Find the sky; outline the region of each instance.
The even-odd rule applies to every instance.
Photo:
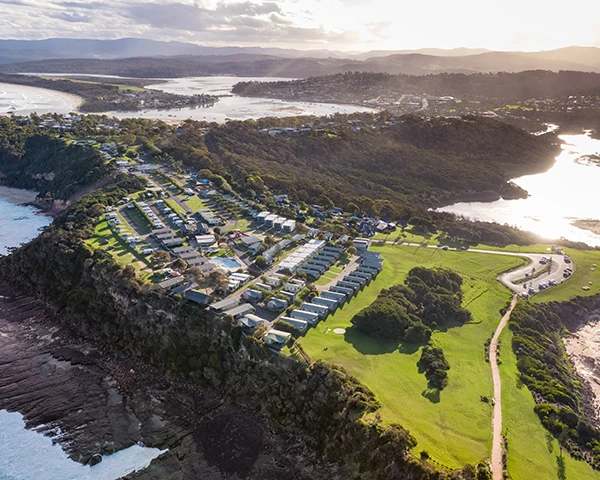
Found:
[[[460,47],[536,51],[572,45],[600,46],[600,0],[573,0],[559,3],[555,0],[504,0],[500,2],[477,0],[423,0],[406,2],[402,0],[109,0],[0,0],[0,37],[5,38],[24,39],[63,38],[114,38],[133,37],[182,41],[214,46],[229,45],[360,51],[376,49],[413,49],[425,47],[452,48]]]

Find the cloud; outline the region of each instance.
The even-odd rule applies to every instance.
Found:
[[[435,46],[450,48],[460,46],[483,47],[501,49],[540,49],[572,44],[600,44],[600,3],[596,0],[571,0],[570,8],[558,15],[541,0],[505,0],[504,4],[488,8],[479,0],[459,0],[453,3],[446,0],[430,0],[424,13],[422,2],[393,2],[389,0],[66,0],[0,0],[0,30],[3,38],[45,38],[52,37],[99,38],[143,37],[164,40],[190,41],[211,45],[259,45],[303,48],[328,47],[337,49],[412,48]],[[514,23],[512,16],[518,10],[521,21]],[[545,27],[532,29],[531,24]]]

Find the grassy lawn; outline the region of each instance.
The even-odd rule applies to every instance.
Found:
[[[164,199],[165,203],[168,207],[172,209],[173,212],[177,214],[181,217],[186,213],[185,209],[180,206],[175,200],[171,199]]]
[[[309,355],[343,365],[351,373],[373,390],[384,406],[380,412],[384,421],[398,423],[409,429],[419,442],[417,451],[426,450],[435,460],[453,469],[489,456],[491,447],[491,406],[480,401],[480,395],[492,395],[491,371],[484,357],[484,343],[491,335],[500,318],[499,310],[510,298],[508,291],[494,279],[496,274],[520,264],[520,260],[512,257],[500,258],[473,253],[434,250],[417,247],[384,246],[372,248],[383,253],[386,265],[377,279],[346,306],[316,328],[309,331],[301,343]],[[416,265],[451,267],[462,274],[465,281],[465,305],[474,314],[474,323],[434,334],[433,341],[442,347],[451,366],[448,387],[439,394],[427,390],[427,379],[418,370],[420,347],[412,345],[402,345],[400,349],[393,343],[387,344],[375,341],[351,328],[350,319],[376,298],[381,289],[402,282],[407,272]],[[325,328],[347,328],[346,335],[334,335],[331,330],[325,334]]]
[[[225,231],[232,231],[236,230],[243,231],[248,231],[251,229],[250,224],[250,220],[242,218],[237,218],[239,219],[234,220],[233,225]]]
[[[109,225],[108,221],[105,220],[100,222],[96,227],[94,237],[85,241],[94,249],[102,249],[108,251],[111,255],[119,264],[124,265],[131,264],[138,272],[139,277],[146,280],[152,276],[151,265],[147,258],[134,250],[118,236],[114,234]]]
[[[184,202],[188,207],[191,211],[197,212],[198,210],[207,208],[205,203],[196,195],[191,195],[188,200]]]
[[[121,210],[120,215],[124,217],[126,216],[135,224],[131,227],[134,227],[139,235],[144,235],[150,233],[152,227],[147,218],[143,216],[137,208],[126,208],[126,207]]]

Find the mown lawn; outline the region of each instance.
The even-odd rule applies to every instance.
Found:
[[[491,447],[491,406],[480,401],[480,396],[492,395],[491,371],[484,357],[484,343],[491,335],[500,318],[499,311],[511,297],[507,289],[494,280],[497,273],[520,264],[520,260],[512,257],[495,258],[477,253],[444,251],[414,247],[386,246],[372,248],[383,253],[386,265],[377,279],[346,306],[316,328],[309,331],[301,343],[309,355],[343,365],[351,373],[373,390],[383,405],[380,412],[384,421],[398,423],[408,428],[418,441],[417,452],[425,449],[437,462],[456,469],[466,463],[474,463],[489,456]],[[474,314],[474,323],[433,334],[434,342],[442,347],[451,366],[448,387],[439,394],[428,390],[426,377],[417,370],[421,347],[413,345],[401,345],[377,342],[351,328],[350,319],[376,298],[381,289],[402,282],[407,272],[416,265],[435,266],[445,265],[458,271],[464,277],[465,305]],[[348,329],[345,335],[334,335],[331,330],[339,327]]]
[[[426,450],[434,462],[457,469],[467,463],[475,463],[490,456],[492,435],[491,420],[491,405],[480,401],[480,396],[492,396],[491,368],[485,360],[484,343],[492,334],[500,319],[499,310],[510,300],[510,292],[494,279],[500,272],[523,265],[520,258],[414,247],[384,245],[372,249],[381,252],[385,260],[384,269],[375,281],[335,315],[308,332],[299,342],[313,359],[324,359],[343,366],[373,391],[382,403],[380,414],[385,422],[395,422],[407,428],[419,442],[414,454]],[[443,266],[453,269],[463,276],[464,306],[473,313],[473,323],[435,333],[432,338],[435,344],[442,347],[450,366],[448,387],[440,393],[428,390],[426,377],[417,370],[421,347],[414,345],[400,345],[378,342],[352,329],[350,319],[376,298],[381,289],[402,282],[407,272],[416,265]],[[546,443],[545,431],[533,411],[533,400],[527,388],[517,384],[518,372],[505,329],[502,359],[504,428],[509,431],[509,471],[514,479],[556,478],[556,457],[558,446],[555,441],[554,454],[550,455]],[[600,478],[587,464],[572,459],[566,455],[567,478]],[[346,335],[334,335],[333,328],[346,328]]]
[[[196,195],[191,195],[188,200],[184,202],[190,210],[194,211],[192,212],[197,212],[198,210],[207,208],[205,203]]]
[[[131,264],[138,272],[139,278],[146,280],[152,276],[151,265],[148,259],[133,249],[110,229],[109,221],[103,220],[96,226],[94,237],[85,241],[94,249],[102,249],[108,252],[119,264],[124,265]]]

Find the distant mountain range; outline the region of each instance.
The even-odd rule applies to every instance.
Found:
[[[302,77],[356,71],[385,72],[395,74],[402,73],[416,75],[444,73],[462,73],[513,72],[536,69],[557,71],[568,70],[600,72],[600,48],[573,46],[550,51],[530,52],[505,52],[463,48],[448,50],[433,48],[414,50],[355,52],[320,50],[307,51],[277,48],[249,47],[210,47],[187,43],[126,38],[117,40],[48,39],[44,40],[0,40],[0,71],[6,72],[107,74],[140,77],[175,77],[200,75],[231,74],[242,76],[261,76]]]

